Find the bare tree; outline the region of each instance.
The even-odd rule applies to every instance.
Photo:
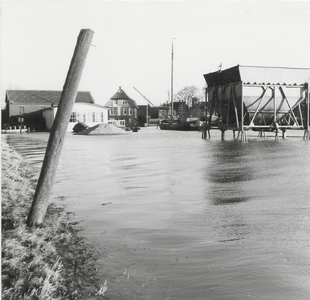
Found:
[[[202,101],[202,97],[201,92],[199,88],[195,86],[187,86],[174,95],[174,101],[184,102],[190,107],[196,106],[198,103]]]

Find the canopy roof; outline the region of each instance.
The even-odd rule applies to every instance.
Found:
[[[237,64],[237,66],[221,71],[205,74],[204,73],[204,77],[207,83],[208,87],[219,86],[242,81],[243,83],[258,84],[275,84],[298,85],[306,83],[310,78],[310,68],[298,68],[276,67],[243,66]]]

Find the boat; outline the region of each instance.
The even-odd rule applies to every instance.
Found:
[[[168,119],[161,120],[159,123],[159,126],[161,130],[173,130],[192,131],[197,131],[200,125],[200,119],[198,118],[185,118],[183,119],[179,118],[178,118],[170,120]]]
[[[171,115],[166,119],[160,120],[158,125],[161,130],[173,130],[190,131],[195,130],[195,131],[199,130],[200,124],[200,120],[199,118],[187,117],[186,114],[188,115],[188,110],[187,106],[182,108],[183,111],[182,116],[175,116],[173,115],[174,109],[173,111],[174,105],[182,105],[182,103],[178,102],[173,103],[173,53],[174,55],[173,48],[173,43],[172,41],[172,46],[171,67]]]
[[[86,123],[82,122],[78,122],[78,123],[74,125],[73,129],[72,129],[74,133],[80,132],[84,130],[89,128],[89,127]]]

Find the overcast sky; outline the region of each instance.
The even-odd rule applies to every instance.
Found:
[[[145,2],[141,1],[133,2],[121,1],[71,2],[38,2],[4,2],[2,4],[2,97],[8,89],[62,90],[80,29],[90,29],[94,31],[93,41],[89,51],[79,88],[80,91],[90,91],[96,103],[104,105],[120,86],[132,98],[139,104],[147,104],[141,95],[132,88],[135,87],[155,105],[167,101],[170,89],[171,53],[172,39],[174,42],[174,93],[186,86],[194,85],[203,90],[205,82],[202,74],[216,71],[221,62],[223,69],[238,65],[301,67],[310,67],[310,2],[219,2],[195,1],[183,2],[177,1]]]

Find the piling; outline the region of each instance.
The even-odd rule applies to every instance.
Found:
[[[225,139],[225,130],[221,130],[221,140],[224,141]]]
[[[308,79],[307,86],[307,94],[306,111],[307,109],[306,116],[306,127],[304,133],[304,140],[309,140],[310,138],[310,106],[310,96],[309,85],[309,81]]]
[[[43,163],[40,175],[31,207],[27,220],[27,225],[30,226],[39,225],[43,223],[46,214],[48,203],[52,189],[61,151],[73,106],[75,102],[79,84],[86,59],[93,35],[93,31],[86,29],[82,29],[78,37],[77,42],[62,92],[57,112],[49,138]]]

